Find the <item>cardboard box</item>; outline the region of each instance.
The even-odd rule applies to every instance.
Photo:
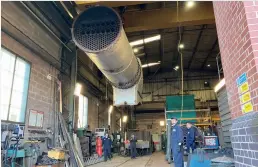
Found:
[[[60,164],[47,165],[37,165],[34,167],[65,167],[64,163],[58,163]]]
[[[60,160],[64,160],[65,158],[65,151],[57,149],[53,149],[53,150],[48,151],[48,157],[54,159]]]

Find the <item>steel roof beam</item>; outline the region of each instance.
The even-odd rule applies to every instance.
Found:
[[[123,14],[124,22],[124,28],[126,32],[131,32],[151,30],[164,29],[168,28],[177,27],[178,26],[177,17],[177,10],[174,6],[173,8],[164,8],[153,10],[148,10],[132,12],[126,12]],[[179,10],[179,18],[181,26],[201,25],[204,24],[214,24],[215,22],[213,7],[211,2],[201,3],[200,5],[197,1],[197,4],[192,9],[188,9],[182,6]]]
[[[188,64],[187,68],[190,69],[190,67],[192,63],[194,57],[198,48],[202,34],[204,29],[205,29],[206,25],[203,25],[202,28],[199,33],[195,46],[193,50],[193,52],[191,56],[191,58]]]
[[[100,5],[111,7],[129,6],[133,5],[137,5],[151,3],[155,3],[155,1],[75,1],[75,2],[79,8],[80,9],[84,10],[85,8],[85,7],[89,6]]]
[[[206,57],[201,67],[203,69],[209,58],[212,53],[215,53],[213,51],[216,47],[218,43],[218,39],[217,37],[215,41],[212,46],[212,47]]]

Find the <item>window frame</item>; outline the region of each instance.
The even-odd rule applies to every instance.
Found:
[[[86,95],[82,94],[79,95],[83,97],[83,106],[84,104],[84,98],[88,99],[87,100],[87,118],[86,116],[87,122],[86,120],[87,124],[84,126],[79,127],[79,120],[80,122],[79,116],[79,111],[80,113],[79,108],[80,104],[79,100],[80,102],[79,98],[80,98],[78,95],[78,117],[77,124],[77,128],[82,128],[86,126],[88,126],[88,121],[89,107],[89,99]],[[84,112],[84,110],[85,108],[83,108],[83,114],[82,115],[86,114]]]
[[[10,49],[6,47],[3,45],[1,45],[1,50],[4,49],[9,52],[15,56],[14,71],[12,79],[11,93],[10,96],[8,111],[7,116],[7,120],[2,120],[1,118],[1,122],[6,123],[14,123],[22,125],[25,125],[26,124],[26,120],[28,108],[27,109],[28,105],[29,91],[30,86],[31,72],[32,72],[31,68],[32,70],[31,66],[32,68],[32,63],[21,56]],[[18,58],[19,58],[23,60],[29,64],[30,66],[30,70],[28,80],[29,81],[28,84],[27,94],[25,108],[24,116],[24,120],[23,122],[19,122],[13,121],[8,120],[10,111],[10,103],[13,91],[13,88],[15,72],[16,67],[15,67],[17,59]],[[2,52],[1,53],[2,55]]]

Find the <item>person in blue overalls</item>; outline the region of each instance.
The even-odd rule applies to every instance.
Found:
[[[104,153],[104,159],[106,162],[108,157],[111,161],[111,146],[112,142],[111,144],[111,139],[110,139],[108,134],[107,133],[103,139]]]
[[[184,167],[183,156],[183,133],[182,128],[178,125],[178,121],[177,118],[173,117],[172,119],[171,117],[171,122],[172,126],[171,131],[171,145],[172,153],[174,161],[174,163],[175,167]]]
[[[195,131],[194,127],[193,127],[191,122],[187,122],[186,126],[188,130],[187,133],[186,142],[187,152],[190,153],[190,148],[192,151],[193,152],[195,148]]]
[[[131,156],[131,159],[135,159],[136,157],[137,152],[136,148],[136,144],[137,140],[134,135],[132,135],[130,141]]]

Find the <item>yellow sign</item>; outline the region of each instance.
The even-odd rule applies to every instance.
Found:
[[[246,92],[250,89],[249,88],[248,82],[246,82],[242,84],[239,88],[241,94]]]
[[[243,113],[247,113],[253,111],[253,106],[251,102],[249,102],[243,105],[242,106],[242,111]]]
[[[247,92],[241,96],[241,102],[242,104],[247,102],[251,100],[251,96],[250,92]]]

